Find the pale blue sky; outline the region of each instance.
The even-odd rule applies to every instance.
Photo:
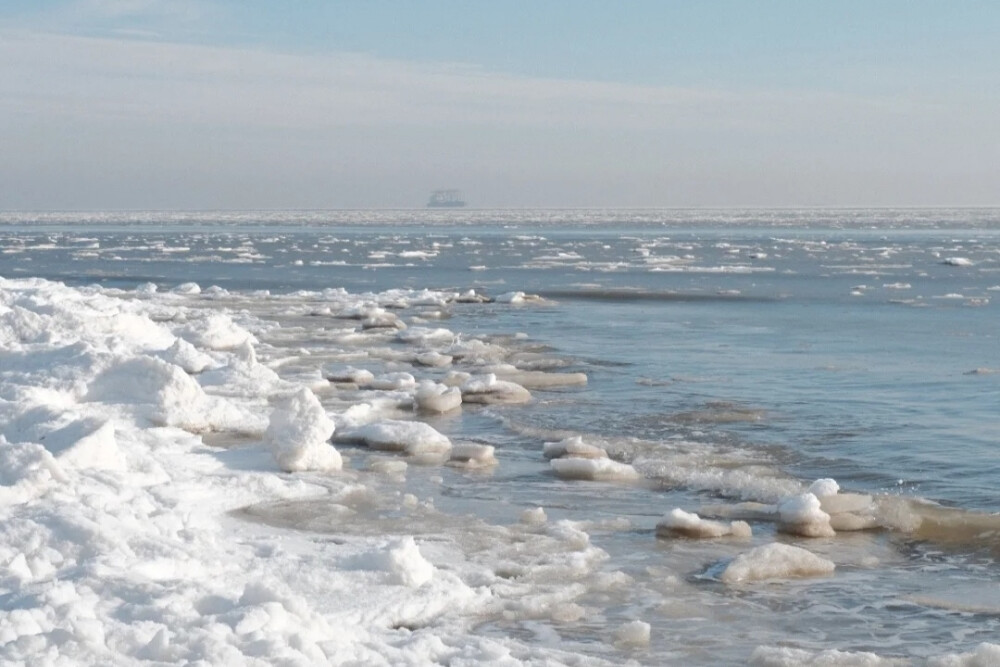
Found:
[[[89,0],[37,2],[6,1],[0,10],[0,209],[420,207],[431,189],[456,186],[476,206],[719,206],[994,205],[1000,198],[1000,3],[980,1],[596,1],[592,0],[287,2],[183,0]]]

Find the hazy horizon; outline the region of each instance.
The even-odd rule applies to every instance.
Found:
[[[434,189],[459,188],[472,209],[575,208],[988,208],[1000,205],[1000,48],[1000,7],[983,1],[950,5],[926,1],[845,2],[835,6],[787,1],[756,5],[738,2],[698,3],[638,1],[624,9],[591,0],[501,4],[433,0],[418,6],[375,3],[297,3],[293,6],[219,0],[68,0],[5,3],[0,15],[0,210],[49,211],[345,210],[420,209]]]

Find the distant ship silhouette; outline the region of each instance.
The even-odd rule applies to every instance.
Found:
[[[461,191],[453,189],[445,189],[443,190],[437,190],[433,192],[426,206],[429,207],[444,207],[448,208],[457,207],[463,207],[467,204],[462,198]]]

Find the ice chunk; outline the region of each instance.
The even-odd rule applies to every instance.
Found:
[[[632,480],[639,477],[638,472],[630,465],[605,458],[588,459],[584,458],[569,457],[550,460],[550,465],[557,476],[566,479],[595,480]]]
[[[436,413],[443,413],[460,407],[462,403],[462,393],[457,387],[450,387],[430,381],[425,381],[420,383],[414,396],[414,406],[417,410]]]
[[[787,533],[809,537],[830,537],[836,534],[830,523],[830,515],[822,510],[820,500],[813,494],[808,492],[784,499],[778,505],[778,528]]]
[[[420,422],[393,420],[384,420],[362,426],[351,433],[350,438],[360,440],[372,449],[384,451],[397,451],[409,454],[425,454],[444,453],[450,451],[451,443],[448,438],[426,423]]]
[[[370,384],[374,379],[374,374],[367,370],[339,364],[331,364],[323,367],[323,373],[327,380],[338,383],[352,383],[362,386]]]
[[[394,372],[377,376],[366,385],[367,388],[379,390],[396,390],[410,388],[416,386],[416,380],[412,374],[405,372]]]
[[[480,376],[474,376],[470,378],[461,385],[461,391],[464,402],[473,403],[496,404],[511,404],[524,403],[531,400],[530,392],[516,383],[498,380],[493,373]]]
[[[599,458],[608,458],[606,451],[602,448],[584,443],[581,436],[573,436],[557,442],[546,442],[543,446],[543,456],[548,459],[561,458],[565,457],[588,458],[594,459]]]
[[[520,370],[516,368],[491,369],[500,379],[516,383],[529,389],[540,389],[569,386],[577,386],[587,384],[588,379],[585,373],[580,372],[574,373],[559,373],[534,370]]]
[[[441,345],[450,345],[454,343],[455,339],[455,334],[451,331],[445,328],[412,327],[410,329],[397,333],[396,338],[401,342],[426,346],[430,346],[434,344]]]
[[[414,360],[418,365],[438,368],[450,365],[453,360],[452,356],[433,351],[426,352],[415,354]]]
[[[494,454],[495,450],[493,446],[489,445],[472,443],[465,443],[456,445],[452,449],[449,464],[470,468],[478,468],[496,465],[497,461]]]
[[[342,460],[339,452],[328,442],[335,429],[334,422],[329,418],[316,396],[306,388],[302,389],[280,401],[271,414],[265,438],[280,468],[287,472],[341,470]]]
[[[750,526],[744,521],[734,521],[728,524],[703,519],[694,513],[688,513],[676,507],[656,524],[656,534],[661,537],[678,536],[697,538],[712,538],[730,535],[747,539],[752,534]]]
[[[650,624],[640,620],[636,620],[624,624],[615,631],[615,640],[617,644],[636,647],[649,645],[650,640],[650,632],[651,628]]]
[[[782,579],[796,577],[828,575],[836,569],[834,563],[802,548],[780,543],[771,543],[753,549],[738,556],[725,568],[720,577],[722,581],[732,584],[772,579]]]

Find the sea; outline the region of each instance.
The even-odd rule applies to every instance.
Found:
[[[411,461],[404,477],[381,476],[371,487],[418,498],[435,509],[421,520],[400,521],[399,506],[368,501],[361,520],[325,521],[322,500],[260,505],[238,519],[312,535],[410,535],[420,544],[457,543],[467,558],[510,562],[509,579],[518,580],[518,567],[543,568],[559,554],[524,554],[490,528],[524,523],[541,507],[548,523],[575,527],[601,558],[534,583],[538,599],[559,599],[558,606],[481,614],[463,621],[467,635],[498,638],[555,655],[640,664],[790,664],[824,655],[869,654],[911,665],[1000,639],[1000,209],[602,210],[444,210],[37,213],[0,213],[0,276],[11,280],[35,278],[137,298],[174,291],[194,304],[261,321],[257,357],[287,379],[313,376],[323,364],[339,360],[377,374],[403,371],[439,381],[452,369],[474,370],[480,360],[456,358],[449,368],[413,365],[397,339],[383,336],[377,345],[344,341],[344,320],[322,307],[330,294],[368,295],[412,328],[442,328],[500,351],[491,360],[536,373],[586,375],[586,383],[535,382],[526,404],[467,404],[452,414],[404,417],[424,421],[453,441],[493,446],[497,463],[485,470]],[[862,528],[814,538],[783,530],[773,508],[821,479],[834,479],[842,492],[870,501]],[[800,547],[836,565],[832,573],[729,584],[720,574],[740,553],[774,542]],[[596,446],[637,473],[635,478],[572,479],[558,475],[543,454],[544,444],[575,439]],[[753,537],[692,538],[656,528],[674,508],[718,521],[747,520]],[[443,307],[398,308],[382,296],[397,290],[476,294]],[[335,421],[361,393],[333,388],[318,395]],[[344,441],[345,467],[373,476],[369,450]],[[228,447],[254,446],[250,440],[214,443]]]

